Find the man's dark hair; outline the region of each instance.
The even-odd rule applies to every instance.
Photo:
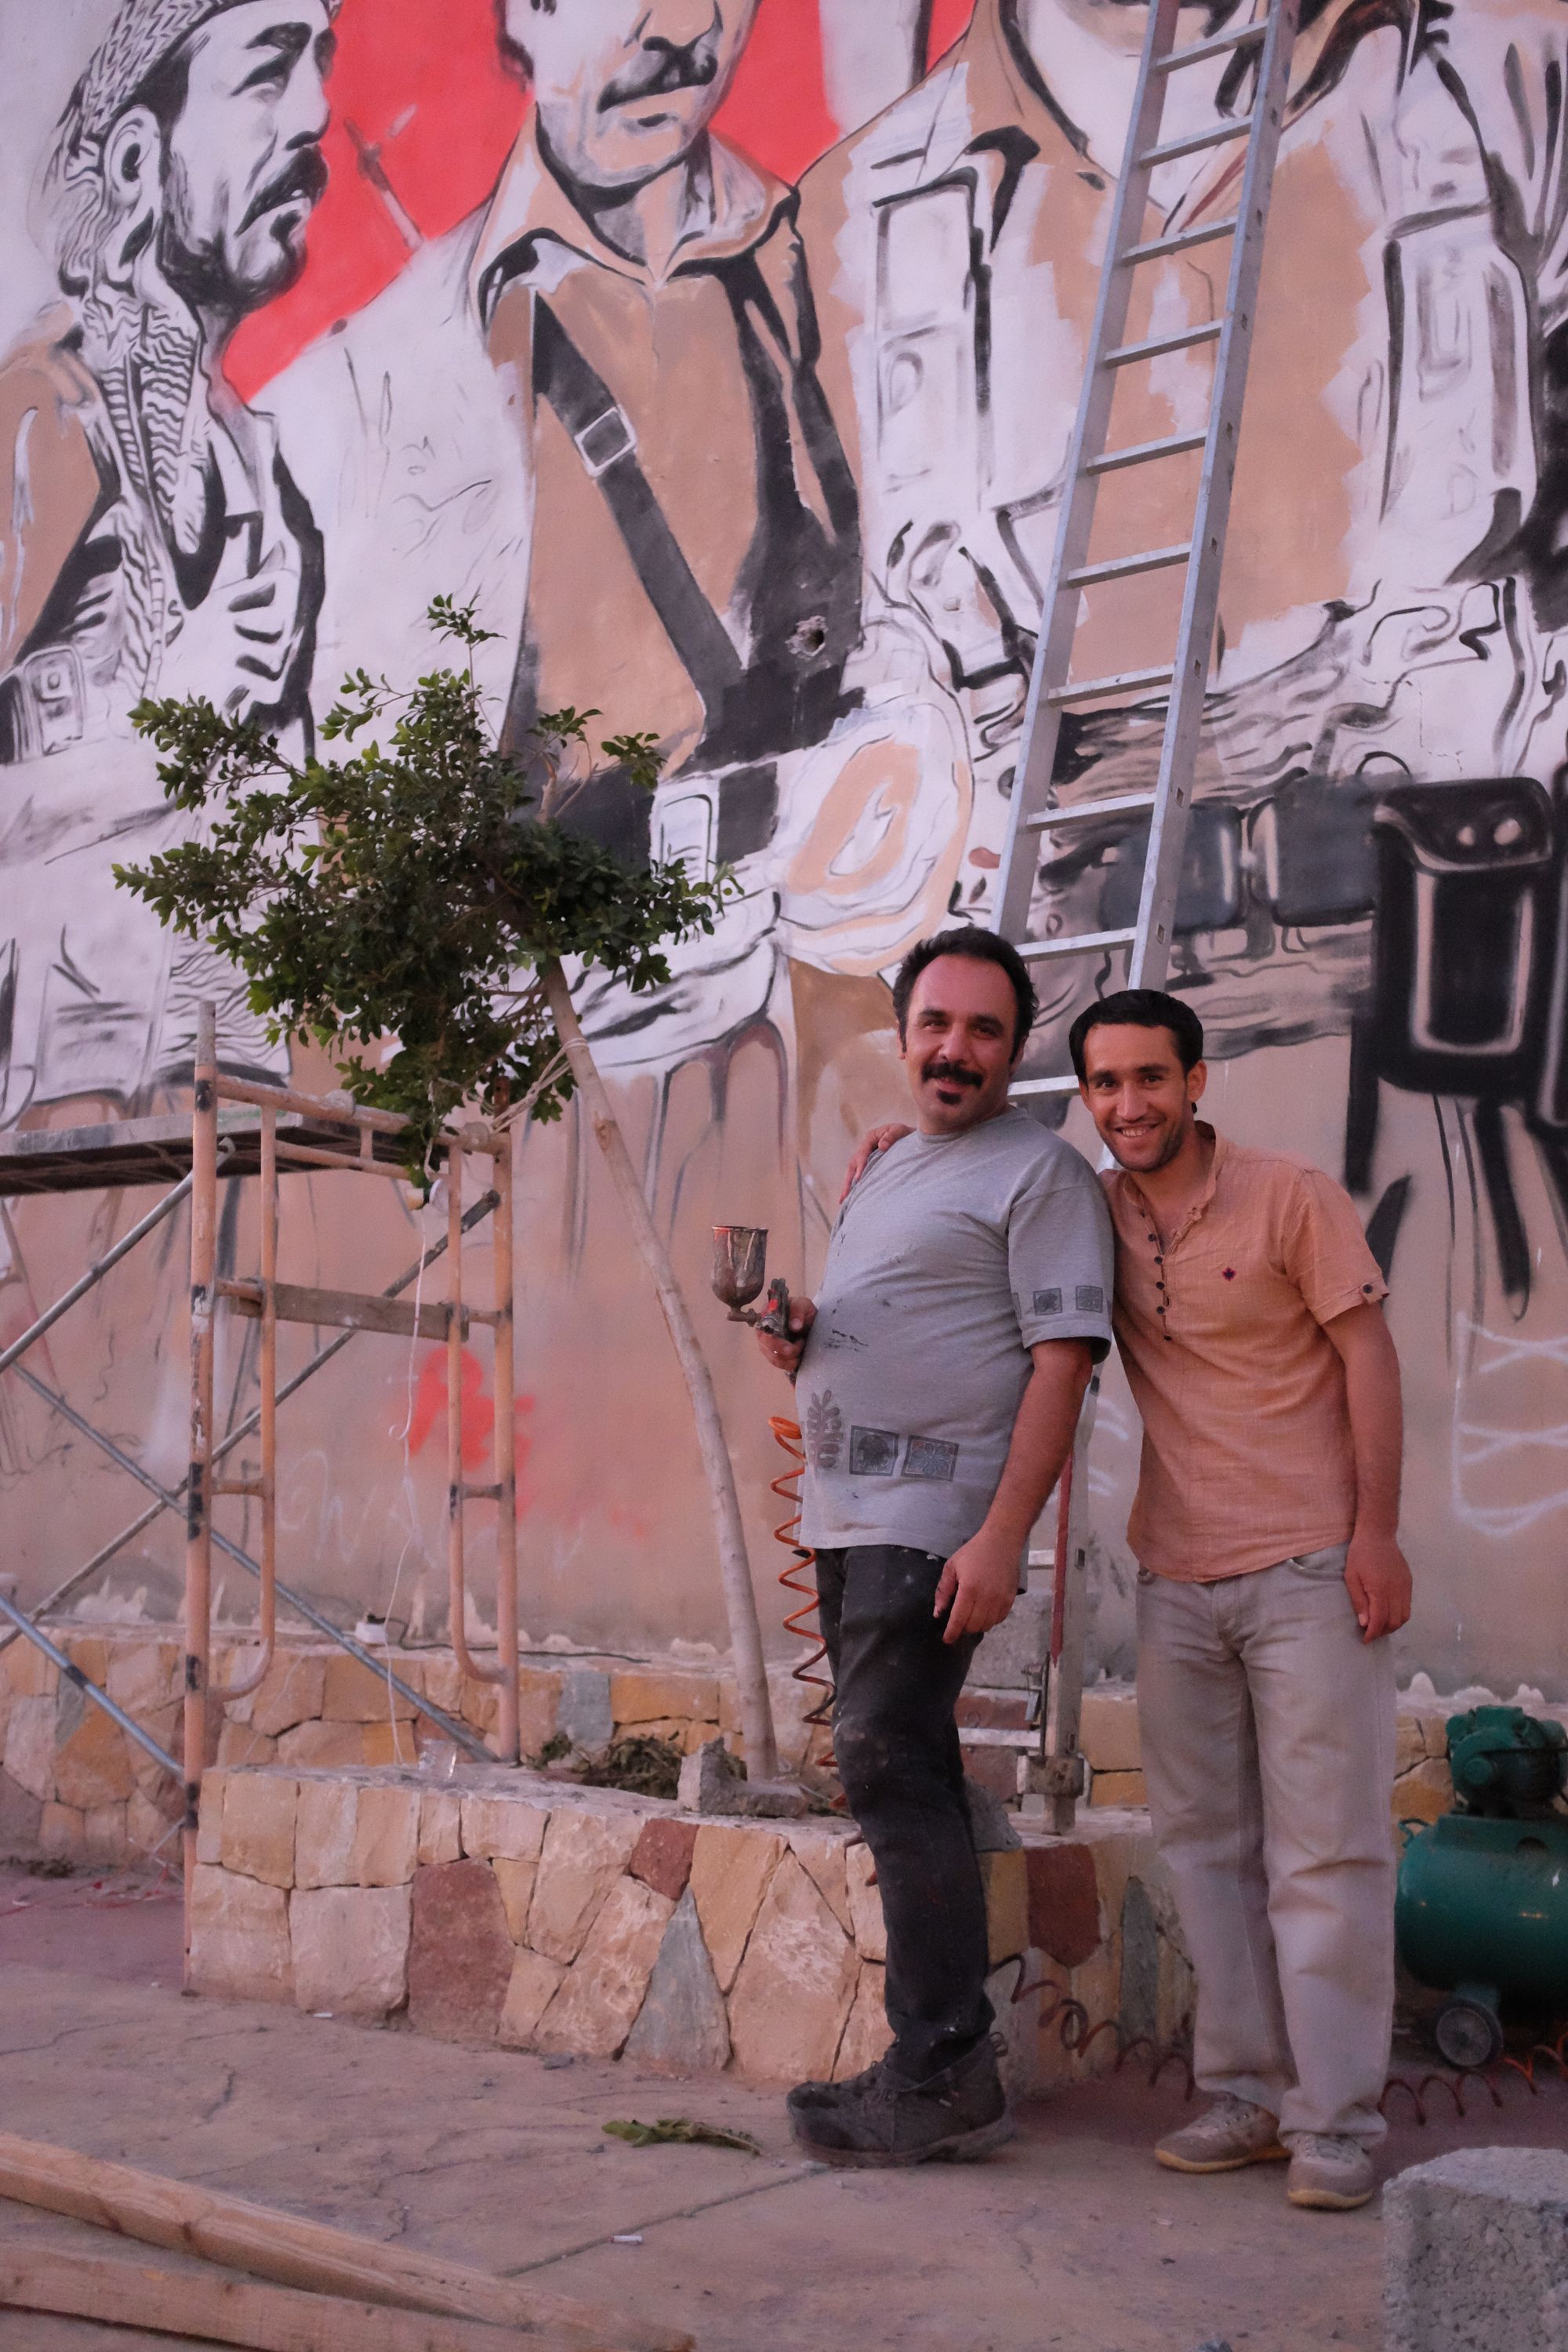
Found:
[[[1074,1068],[1080,1082],[1086,1078],[1085,1044],[1089,1032],[1100,1025],[1125,1025],[1169,1031],[1184,1071],[1189,1072],[1204,1056],[1204,1034],[1201,1021],[1186,1002],[1168,992],[1149,988],[1120,991],[1088,1006],[1077,1016],[1068,1033],[1068,1045]]]
[[[1005,973],[1016,996],[1016,1014],[1013,1049],[1015,1059],[1026,1040],[1037,1013],[1037,999],[1026,965],[1015,948],[994,932],[972,926],[952,928],[918,941],[902,961],[892,990],[900,1042],[906,1042],[908,1006],[916,982],[928,966],[942,957],[953,956],[994,965]]]

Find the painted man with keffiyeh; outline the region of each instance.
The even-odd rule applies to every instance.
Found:
[[[111,886],[111,862],[160,845],[172,824],[128,716],[142,696],[194,693],[281,733],[309,725],[307,688],[321,591],[321,544],[307,505],[281,461],[270,419],[246,407],[223,378],[223,356],[239,321],[295,281],[304,259],[304,229],[326,183],[321,151],[336,0],[126,0],[72,93],[58,129],[45,182],[46,212],[64,301],[0,365],[0,854],[17,933],[0,942],[0,987],[10,998],[12,1040],[0,1114],[89,1091],[128,1097],[177,1064],[195,993],[230,997],[225,1059],[255,1065],[271,1057],[226,967],[145,935]]]

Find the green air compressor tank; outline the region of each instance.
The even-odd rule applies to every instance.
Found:
[[[1558,2016],[1568,2011],[1568,1819],[1553,1808],[1565,1771],[1563,1727],[1502,1707],[1486,1707],[1450,1720],[1447,1735],[1457,1791],[1468,1806],[1411,1833],[1400,1864],[1396,1912],[1399,1951],[1406,1967],[1422,1983],[1454,1994],[1435,2028],[1440,2050],[1456,2065],[1483,2064],[1501,2052],[1500,2000],[1516,2000]]]

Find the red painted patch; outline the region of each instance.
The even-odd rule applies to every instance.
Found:
[[[489,1454],[495,1418],[494,1401],[484,1394],[484,1372],[478,1358],[466,1348],[461,1354],[461,1394],[463,1408],[462,1463],[465,1469],[473,1469],[482,1465]],[[432,1349],[421,1369],[408,1430],[408,1450],[411,1456],[421,1453],[439,1420],[444,1431],[447,1390],[446,1349]]]
[[[944,55],[960,37],[968,26],[973,14],[973,0],[932,0],[928,41],[928,60],[933,62]]]

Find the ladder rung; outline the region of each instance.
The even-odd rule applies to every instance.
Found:
[[[1117,348],[1105,355],[1102,364],[1109,367],[1121,366],[1180,350],[1205,341],[1217,340],[1223,330],[1224,320],[1215,320],[1178,332]]]
[[[1268,29],[1266,21],[1260,21],[1173,51],[1154,63],[1154,70],[1167,72],[1184,68],[1262,39]]]
[[[1103,455],[1087,463],[1083,470],[1086,474],[1097,475],[1142,464],[1177,454],[1202,449],[1206,444],[1207,431],[1199,431],[1127,446]]]
[[[1131,945],[1137,936],[1135,927],[1064,936],[1047,940],[1031,940],[1017,943],[1017,953],[1026,961]]]
[[[1031,829],[1052,832],[1063,826],[1111,814],[1152,809],[1158,799],[1156,792],[1149,791],[1112,796],[1098,801],[1085,801],[1068,807],[1047,810],[1025,821]]]
[[[1232,235],[1239,226],[1239,215],[1229,216],[1129,248],[1120,257],[1123,265],[1131,265],[1180,253]]]
[[[1231,140],[1248,136],[1253,125],[1253,115],[1234,118],[1144,152],[1136,159],[1139,169],[1152,169],[1164,163],[1223,144]]]
[[[1174,673],[1172,665],[1113,675],[1076,684],[1070,682],[1061,688],[1050,690],[1047,698],[1051,705],[1058,706],[1079,700],[1099,699],[1156,687],[1168,686],[1173,681]]]
[[[1069,1073],[1063,1076],[1037,1079],[1016,1080],[1009,1087],[1009,1097],[1036,1096],[1051,1096],[1077,1092],[1079,1083],[1074,1074]],[[1045,1559],[1048,1565],[1051,1556],[1047,1554]]]
[[[1131,577],[1187,562],[1192,551],[1191,541],[1083,566],[1068,572],[1063,583],[1064,587],[1079,588],[1100,583]]]

